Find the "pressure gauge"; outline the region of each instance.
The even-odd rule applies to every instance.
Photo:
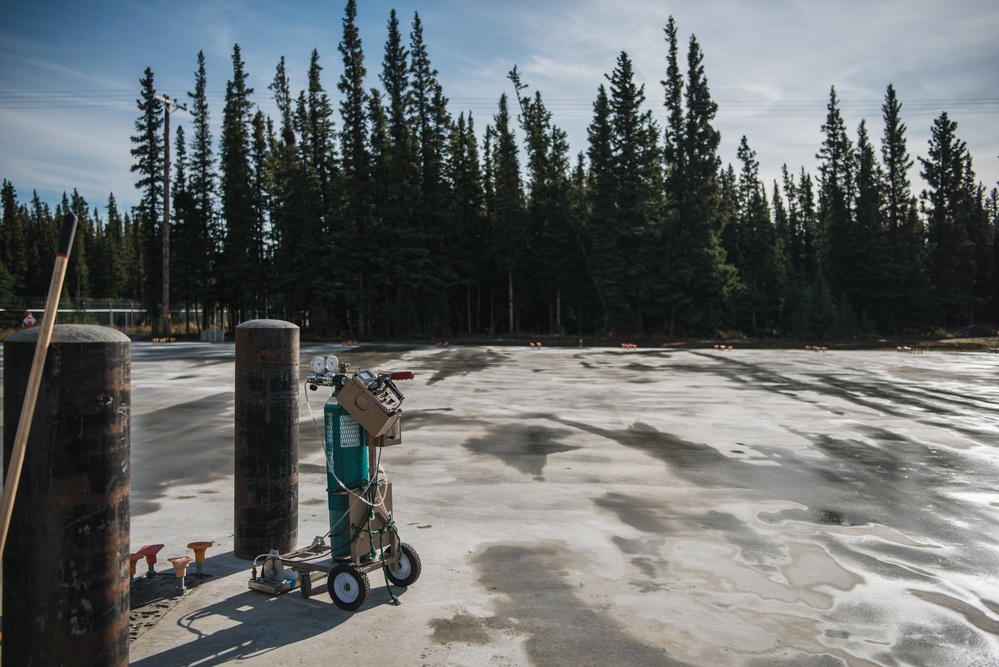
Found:
[[[337,371],[339,366],[339,362],[338,358],[334,355],[330,355],[325,358],[325,370],[329,373],[333,373]]]
[[[313,372],[318,374],[323,372],[326,366],[326,361],[322,356],[317,356],[311,359],[310,366]]]

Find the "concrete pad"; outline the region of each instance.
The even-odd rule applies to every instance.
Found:
[[[372,592],[367,604],[354,614],[339,610],[321,588],[308,600],[294,592],[275,597],[246,589],[250,564],[233,558],[233,345],[133,345],[132,546],[164,542],[163,558],[182,554],[193,540],[215,540],[205,568],[212,576],[182,597],[130,646],[133,665],[323,665],[368,662],[383,665],[983,665],[999,663],[999,358],[988,354],[861,352],[479,348],[302,346],[302,374],[313,354],[335,353],[358,369],[417,371],[417,380],[404,383],[403,445],[385,449],[382,462],[393,484],[398,532],[422,557],[423,576],[393,604],[379,572],[371,573]],[[320,417],[326,391],[301,396],[300,545],[328,530],[323,445],[308,408]]]

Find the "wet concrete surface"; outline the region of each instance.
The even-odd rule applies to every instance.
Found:
[[[352,614],[338,610],[320,588],[307,600],[294,593],[273,598],[245,589],[250,565],[232,557],[233,350],[231,345],[139,343],[132,350],[132,544],[167,543],[162,556],[184,555],[186,542],[211,539],[210,581],[191,591],[131,645],[135,665],[335,664],[374,659],[388,665],[997,665],[999,657],[999,356],[989,354],[864,352],[564,349],[301,346],[303,375],[312,354],[335,353],[358,368],[417,371],[416,380],[399,384],[405,393],[402,445],[384,449],[382,463],[393,482],[399,534],[421,554],[424,575],[393,604],[378,573],[371,574],[372,594],[364,608]],[[318,416],[328,393],[302,395],[300,425],[300,543],[327,531],[325,475],[321,444],[309,408]]]

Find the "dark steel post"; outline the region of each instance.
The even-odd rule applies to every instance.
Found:
[[[275,548],[283,553],[297,548],[298,506],[299,327],[291,323],[277,320],[252,320],[236,326],[235,409],[234,553],[238,558],[251,559]]]
[[[55,325],[45,364],[3,561],[3,666],[72,664],[76,666],[127,665],[129,640],[129,498],[130,340],[111,328],[81,325]],[[11,453],[38,334],[35,328],[13,334],[4,341],[3,444],[5,473]]]

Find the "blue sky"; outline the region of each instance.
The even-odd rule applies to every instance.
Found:
[[[492,119],[500,93],[513,93],[506,74],[515,64],[532,90],[540,90],[558,125],[568,132],[572,153],[584,151],[596,90],[622,50],[629,53],[653,114],[661,121],[666,50],[663,32],[669,14],[675,17],[684,47],[692,32],[701,44],[709,87],[720,107],[716,125],[722,134],[721,160],[735,163],[739,138],[746,134],[769,188],[784,163],[795,173],[803,167],[814,175],[830,86],[835,86],[852,139],[862,117],[877,148],[883,131],[880,108],[889,82],[897,89],[912,157],[925,156],[932,122],[944,110],[958,123],[958,136],[968,144],[979,180],[991,189],[999,179],[999,6],[994,0],[712,0],[665,2],[661,0],[512,0],[500,3],[466,0],[359,0],[359,20],[370,87],[378,86],[389,10],[395,8],[407,36],[414,12],[419,12],[432,64],[437,68],[452,113],[472,112],[479,134]],[[213,122],[220,120],[234,43],[239,43],[259,108],[275,114],[267,87],[283,54],[295,92],[303,86],[312,49],[319,51],[324,86],[334,98],[341,65],[338,51],[345,0],[284,3],[259,0],[93,0],[86,2],[0,0],[0,176],[13,182],[22,203],[30,200],[32,189],[51,204],[73,187],[102,210],[110,191],[124,208],[137,202],[130,151],[141,75],[147,66],[154,70],[157,92],[185,101],[193,85],[198,50],[205,51]],[[914,192],[923,189],[916,162],[913,172]],[[186,123],[184,112],[173,115],[172,126]]]

